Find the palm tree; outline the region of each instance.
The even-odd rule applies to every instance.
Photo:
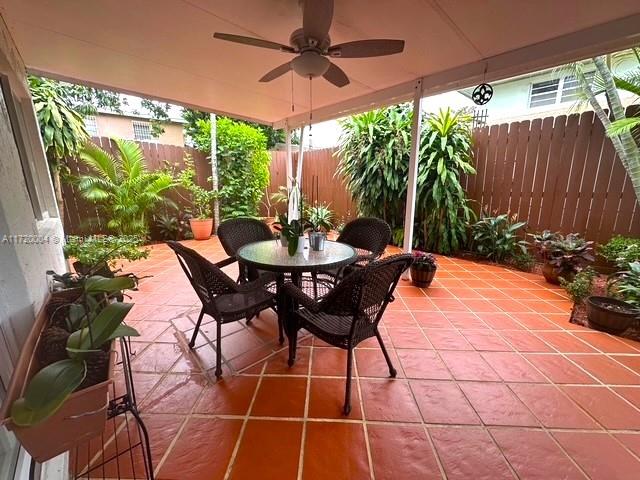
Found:
[[[172,203],[164,194],[176,185],[176,180],[167,172],[149,172],[144,163],[144,155],[139,145],[134,141],[114,139],[116,148],[114,154],[109,153],[91,142],[87,142],[80,154],[81,161],[90,168],[93,174],[82,175],[77,182],[82,196],[98,205],[107,219],[107,228],[117,235],[148,235],[148,216],[154,207],[162,203]]]

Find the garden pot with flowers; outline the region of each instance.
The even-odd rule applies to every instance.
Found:
[[[414,250],[413,253],[414,262],[412,263],[410,271],[413,285],[421,288],[425,288],[429,287],[435,275],[437,268],[437,263],[435,258],[432,254],[416,250]]]

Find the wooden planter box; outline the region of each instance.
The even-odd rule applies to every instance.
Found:
[[[22,396],[28,382],[40,368],[36,355],[40,334],[47,324],[46,306],[51,298],[49,297],[41,310],[20,354],[18,362],[12,376],[1,412],[1,421],[18,439],[21,444],[36,461],[43,462],[69,450],[81,443],[101,434],[105,429],[110,392],[112,392],[113,374],[116,357],[115,350],[111,349],[107,380],[72,394],[55,414],[39,424],[29,427],[21,427],[12,423],[10,416],[10,408],[14,401]]]

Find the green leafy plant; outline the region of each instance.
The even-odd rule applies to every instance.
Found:
[[[480,220],[471,226],[473,245],[475,250],[481,255],[488,259],[498,262],[503,262],[509,259],[518,253],[525,254],[527,251],[527,242],[523,240],[518,240],[518,231],[526,227],[526,222],[516,222],[516,215],[503,214],[491,216],[483,212]]]
[[[91,173],[83,175],[78,179],[78,186],[81,193],[85,198],[97,204],[107,220],[106,227],[117,235],[135,235],[148,236],[148,219],[154,207],[160,204],[169,204],[172,202],[164,195],[177,184],[171,176],[163,171],[149,172],[145,166],[143,152],[136,142],[114,138],[116,148],[114,154],[109,153],[91,142],[86,143],[80,155],[82,162],[89,167]]]
[[[330,210],[329,205],[323,204],[316,204],[316,205],[308,207],[306,214],[308,221],[311,226],[312,230],[317,232],[321,231],[328,232],[333,228],[332,220],[334,215],[332,211]]]
[[[620,234],[612,238],[605,244],[599,247],[599,253],[608,261],[621,267],[625,267],[629,263],[640,260],[640,239],[621,236]]]
[[[543,232],[536,234],[528,234],[533,240],[533,244],[536,252],[538,256],[541,260],[546,262],[550,255],[553,244],[560,239],[560,234],[556,232],[552,232],[549,230],[544,230]]]
[[[636,261],[628,264],[627,270],[617,272],[608,278],[608,291],[617,297],[625,301],[638,307],[640,307],[640,261]]]
[[[74,236],[68,236],[63,249],[66,258],[73,258],[78,261],[86,267],[94,267],[105,261],[113,269],[116,260],[121,259],[133,261],[148,257],[149,253],[148,249],[141,248],[143,243],[143,238],[139,236],[123,236],[93,235],[88,237]]]
[[[577,273],[586,265],[592,263],[595,259],[593,255],[593,241],[587,241],[578,234],[574,233],[564,236],[558,235],[556,240],[551,240],[549,244],[547,260],[558,272],[559,270],[561,276],[570,275]]]
[[[24,427],[32,426],[42,422],[58,411],[70,395],[82,385],[93,357],[97,354],[104,354],[104,348],[113,339],[126,336],[137,336],[138,332],[134,329],[122,324],[133,304],[111,301],[116,297],[122,295],[122,290],[135,287],[135,280],[129,277],[106,278],[97,276],[82,277],[81,282],[82,293],[76,301],[65,305],[64,324],[69,334],[66,340],[66,353],[68,358],[58,360],[45,366],[32,377],[25,389],[24,396],[16,400],[11,407],[11,418],[16,425]],[[44,341],[46,330],[42,334],[40,342]]]
[[[197,178],[194,163],[190,155],[184,157],[185,168],[180,173],[178,177],[179,184],[188,192],[188,196],[187,200],[190,206],[187,210],[194,218],[202,220],[212,218],[212,209],[211,204],[218,196],[218,192],[211,190],[207,190],[196,183]]]
[[[536,260],[534,256],[528,252],[517,252],[511,256],[508,260],[508,264],[512,265],[516,269],[526,272],[531,272],[535,266]]]
[[[168,212],[161,212],[154,214],[155,226],[162,240],[179,240],[192,238],[189,222],[190,215],[185,213],[177,212],[175,214]]]
[[[394,232],[403,228],[410,145],[412,111],[405,104],[352,116],[341,122],[343,131],[338,152],[340,159],[338,173],[344,176],[347,187],[357,203],[359,214],[383,218]],[[427,250],[443,253],[450,253],[460,248],[466,238],[466,225],[473,217],[473,212],[470,208],[460,181],[460,174],[474,174],[471,155],[471,117],[463,111],[454,112],[447,108],[435,114],[425,115],[421,139],[417,191],[416,229],[413,244],[420,245]],[[393,235],[394,242],[401,240],[401,235]]]
[[[593,268],[587,267],[575,275],[572,281],[568,281],[561,277],[559,280],[561,285],[569,295],[575,304],[580,304],[592,293],[594,280],[597,274]]]
[[[286,238],[288,251],[289,255],[293,256],[297,250],[299,240],[304,234],[309,227],[308,223],[304,219],[288,221],[287,214],[278,214],[276,221],[273,226],[280,234],[282,236]]]

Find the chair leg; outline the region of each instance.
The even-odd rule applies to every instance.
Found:
[[[284,329],[282,317],[279,314],[277,317],[278,324],[279,340],[279,345],[283,345],[285,340],[284,337]]]
[[[351,393],[352,371],[352,366],[353,362],[352,358],[353,354],[353,348],[348,348],[347,369],[346,389],[345,394],[345,401],[343,409],[343,414],[346,416],[350,414],[351,410]]]
[[[217,334],[216,345],[216,366],[215,373],[217,380],[222,376],[221,361],[221,331],[222,323],[216,320],[217,329],[216,336]]]
[[[196,338],[199,331],[200,326],[203,319],[204,313],[204,308],[203,306],[200,313],[191,339],[189,343],[189,346],[192,350],[194,347]]]
[[[376,336],[389,368],[390,375],[393,379],[394,378],[396,377],[397,373],[396,369],[394,368],[389,355],[384,344],[380,334],[378,330],[376,328]]]

